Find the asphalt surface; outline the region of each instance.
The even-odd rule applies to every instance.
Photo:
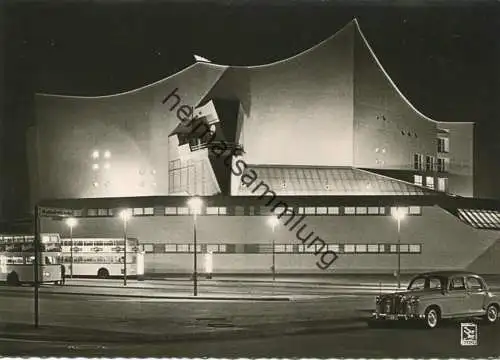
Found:
[[[118,356],[257,357],[486,357],[500,356],[500,325],[488,326],[478,321],[479,331],[478,346],[460,346],[460,322],[448,322],[431,332],[413,324],[391,324],[389,328],[375,329],[368,327],[366,321],[373,306],[374,292],[380,291],[380,287],[371,283],[331,284],[255,284],[241,283],[227,284],[222,287],[218,283],[200,284],[200,298],[188,297],[192,284],[180,281],[160,281],[130,282],[126,290],[119,281],[98,282],[90,280],[73,280],[70,285],[59,287],[54,286],[42,287],[40,294],[40,329],[33,328],[33,289],[29,287],[16,288],[0,287],[0,354],[6,356],[97,356],[114,357]],[[235,297],[232,301],[222,300],[223,294]],[[271,297],[278,301],[269,301],[264,297]],[[390,285],[382,291],[390,291]]]

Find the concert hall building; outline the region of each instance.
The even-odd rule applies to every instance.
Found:
[[[36,125],[29,129],[28,138],[32,202],[72,209],[80,224],[72,230],[75,237],[118,237],[123,235],[123,222],[117,215],[120,209],[131,208],[132,216],[127,225],[128,236],[138,238],[145,253],[145,273],[155,274],[191,273],[193,255],[193,217],[186,200],[198,195],[204,202],[196,221],[200,273],[204,271],[208,257],[215,273],[269,274],[274,246],[277,274],[352,273],[393,273],[396,268],[399,238],[402,272],[409,273],[438,269],[465,269],[482,273],[500,273],[500,214],[497,203],[474,198],[474,123],[455,122],[451,119],[434,120],[424,115],[403,95],[379,61],[355,19],[330,38],[290,58],[259,66],[234,66],[215,64],[198,56],[194,64],[164,80],[119,94],[90,97],[36,94]],[[59,232],[63,238],[70,236],[64,222],[44,217],[41,222],[43,232]],[[302,235],[288,223],[292,211],[301,222]],[[283,215],[273,232],[268,220],[273,215]],[[300,241],[309,232],[324,242]],[[396,207],[406,215],[398,222],[394,216]]]

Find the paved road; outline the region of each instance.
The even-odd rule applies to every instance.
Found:
[[[373,294],[336,292],[334,287],[321,288],[317,286],[273,286],[269,291],[302,294],[309,292],[328,292],[328,296],[299,297],[294,301],[248,301],[174,300],[157,296],[145,298],[105,295],[112,290],[119,293],[117,282],[110,282],[98,287],[91,283],[62,287],[66,291],[78,291],[83,289],[90,294],[58,294],[60,287],[42,288],[40,303],[42,328],[36,330],[32,328],[33,314],[32,288],[0,288],[0,318],[3,324],[0,328],[0,354],[10,356],[158,356],[269,357],[429,357],[433,356],[452,357],[483,357],[500,355],[500,325],[491,327],[479,323],[479,346],[460,347],[460,323],[450,322],[435,331],[429,331],[415,327],[401,327],[382,329],[369,329],[365,320],[373,304]],[[161,293],[162,283],[146,282],[143,288],[128,290],[132,291]],[[238,290],[238,286],[225,288],[225,292]],[[104,292],[101,297],[89,295],[99,291]],[[178,291],[185,291],[183,282]]]

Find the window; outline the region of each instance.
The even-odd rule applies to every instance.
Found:
[[[235,206],[234,215],[238,216],[242,216],[245,215],[245,208],[242,206]],[[270,214],[270,212],[268,208],[266,207],[261,207],[261,215],[264,214]],[[265,212],[263,212],[263,209],[265,209]]]
[[[316,210],[316,214],[318,215],[327,214],[327,208],[325,207],[317,207]]]
[[[90,216],[97,216],[97,209],[88,209],[87,211],[87,215]]]
[[[423,177],[420,175],[414,175],[414,184],[420,186],[422,186],[423,181]]]
[[[176,208],[174,207],[166,207],[165,210],[165,215],[176,215],[177,213]]]
[[[134,208],[133,210],[133,214],[134,216],[139,215],[144,215],[144,209],[142,208]]]
[[[186,207],[178,207],[177,210],[177,214],[180,215],[189,215],[189,209]]]
[[[152,207],[147,207],[149,208],[144,208],[144,215],[154,215],[154,208]]]
[[[165,247],[165,252],[168,253],[172,253],[177,251],[176,246],[176,244],[166,244]]]
[[[349,215],[354,214],[355,214],[355,208],[353,207],[345,207],[344,209],[344,213]]]
[[[192,253],[194,249],[194,245],[190,244],[189,243],[188,251]],[[196,252],[199,253],[201,252],[201,245],[197,245],[196,248]]]
[[[483,285],[479,279],[478,278],[469,276],[468,278],[467,276],[467,286],[470,290],[475,292],[479,292],[483,290]]]
[[[219,215],[227,215],[227,208],[225,207],[219,207]]]
[[[367,245],[363,244],[358,244],[360,245],[356,245],[356,252],[359,253],[363,253],[367,252]]]
[[[344,247],[344,252],[347,253],[353,253],[355,250],[355,245],[349,244],[345,244]]]
[[[385,251],[385,245],[383,244],[379,244],[379,251],[380,253],[384,253]]]
[[[438,178],[438,191],[445,192],[447,191],[448,179],[446,178]]]
[[[337,244],[328,244],[327,247],[328,250],[331,251],[335,252],[339,252],[339,245]]]
[[[392,253],[396,253],[397,251],[397,245],[393,244],[391,244],[390,247],[390,252]]]
[[[328,207],[328,214],[337,215],[339,214],[339,208],[337,207]]]
[[[362,215],[367,214],[367,208],[365,207],[356,207],[356,214],[360,214]]]
[[[421,213],[421,207],[419,206],[410,206],[409,209],[409,214],[412,215],[420,215]]]
[[[409,245],[407,244],[401,244],[400,247],[400,252],[403,253],[408,253],[409,251]]]
[[[417,170],[422,170],[423,168],[423,155],[419,154],[414,154],[414,169]]]
[[[465,290],[465,288],[464,279],[461,277],[455,277],[451,279],[449,289],[452,290]]]
[[[144,244],[144,251],[149,253],[153,252],[153,245],[151,244]]]
[[[421,251],[421,245],[419,244],[411,244],[413,245],[409,245],[409,252],[412,253],[420,253]]]
[[[275,245],[275,252],[285,252],[285,245]]]
[[[305,207],[305,214],[310,215],[314,215],[316,212],[316,208],[314,207]]]
[[[425,170],[428,171],[434,171],[435,167],[435,158],[432,156],[426,156],[426,166]]]
[[[449,170],[449,159],[447,158],[438,158],[437,161],[437,170],[440,172],[448,172]]]
[[[207,207],[206,210],[206,214],[209,215],[218,215],[218,208],[216,207]]]
[[[368,207],[368,214],[373,215],[378,215],[379,213],[379,208],[377,207]]]
[[[449,151],[449,138],[438,138],[438,152],[443,153],[448,153]]]
[[[379,246],[376,244],[371,244],[367,246],[368,252],[375,253],[377,253],[379,250]]]
[[[187,244],[178,244],[177,247],[177,252],[189,252],[189,248]]]
[[[426,186],[429,188],[434,189],[434,177],[427,176],[426,179]]]

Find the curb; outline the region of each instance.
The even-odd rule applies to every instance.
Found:
[[[255,297],[229,296],[206,296],[172,295],[148,295],[126,294],[101,293],[103,294],[81,292],[54,291],[46,292],[44,294],[69,295],[77,296],[81,295],[100,297],[112,297],[135,298],[163,299],[186,300],[203,300],[226,301],[264,301],[268,302],[273,301],[292,301],[291,297],[285,296],[268,297],[270,296]],[[18,290],[10,290],[7,292],[16,293],[27,293],[26,291]]]

